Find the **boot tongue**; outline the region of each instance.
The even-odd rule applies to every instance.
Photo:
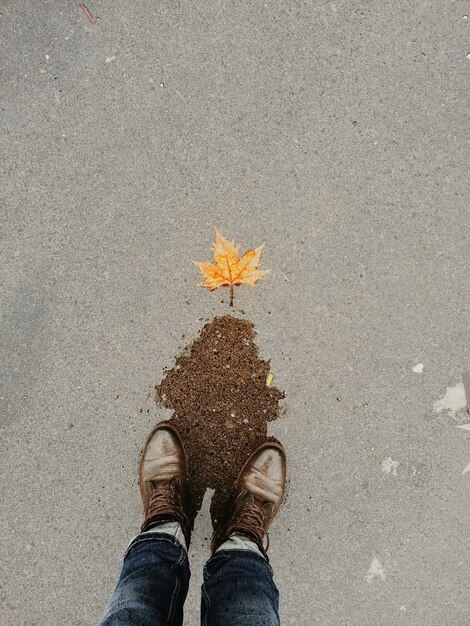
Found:
[[[250,492],[248,493],[251,497],[254,506],[264,510],[266,515],[267,514],[271,514],[275,505],[269,500],[263,500],[257,497]]]
[[[269,516],[272,514],[274,507],[274,503],[272,502],[266,502],[261,505],[262,507],[265,511],[265,515]]]

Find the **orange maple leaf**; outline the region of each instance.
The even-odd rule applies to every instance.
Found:
[[[239,245],[235,246],[234,240],[228,241],[216,230],[216,239],[212,249],[214,258],[215,264],[208,262],[195,262],[204,278],[204,282],[199,285],[205,287],[212,291],[217,289],[222,286],[230,286],[230,306],[233,306],[233,289],[235,285],[246,284],[252,286],[266,274],[269,270],[259,270],[258,266],[261,260],[261,255],[264,244],[252,250],[247,251],[239,260]]]

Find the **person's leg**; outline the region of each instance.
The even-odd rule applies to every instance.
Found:
[[[201,611],[201,621],[204,626],[279,626],[279,594],[273,579],[272,568],[260,552],[248,549],[233,549],[227,550],[221,549],[210,558],[204,569],[204,583],[202,588]]]
[[[183,505],[186,476],[186,463],[183,446],[175,428],[167,422],[159,424],[149,436],[142,455],[139,472],[139,484],[144,507],[144,521],[140,533],[130,544],[125,555],[120,579],[101,622],[101,626],[180,626],[183,621],[183,605],[187,592],[190,576],[187,552],[192,524],[184,512]]]
[[[279,594],[273,580],[273,573],[267,557],[267,549],[264,545],[268,529],[280,506],[284,495],[286,476],[286,459],[282,445],[275,441],[267,441],[259,446],[247,460],[238,479],[226,521],[215,527],[212,545],[213,553],[204,570],[204,583],[202,587],[201,618],[203,626],[279,626]]]
[[[183,606],[187,593],[190,575],[186,549],[175,536],[179,524],[175,522],[167,522],[155,526],[149,531],[139,534],[131,543],[126,552],[119,581],[100,624],[102,626],[160,626],[181,625],[183,621]]]

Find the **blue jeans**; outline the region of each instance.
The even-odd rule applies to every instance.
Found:
[[[131,543],[126,553],[119,581],[99,626],[181,626],[183,621],[183,605],[187,594],[190,576],[189,563],[186,551],[172,535],[155,532],[139,534]],[[211,557],[204,568],[204,582],[202,587],[201,622],[204,626],[279,626],[278,607],[278,591],[274,583],[271,566],[264,558],[251,550],[220,550]]]

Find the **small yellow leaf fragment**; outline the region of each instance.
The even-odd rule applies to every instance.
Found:
[[[270,387],[274,378],[274,374],[273,373],[269,373],[266,380],[266,387]]]

